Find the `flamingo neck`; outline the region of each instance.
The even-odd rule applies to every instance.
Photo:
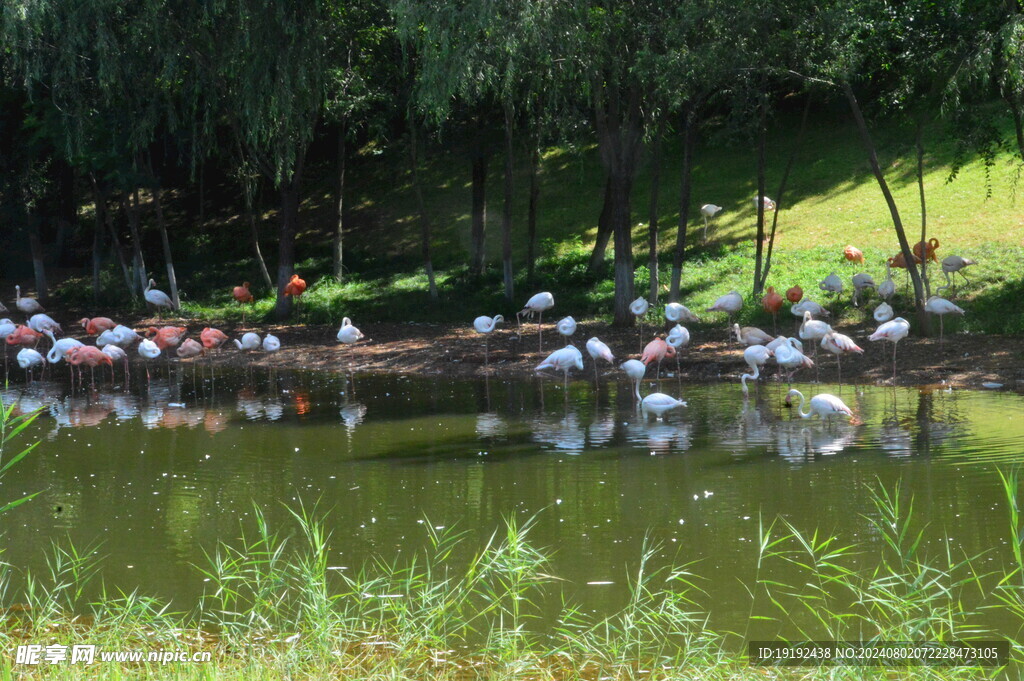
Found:
[[[809,411],[805,413],[803,410],[803,407],[805,402],[805,398],[803,394],[798,391],[797,392],[800,398],[799,404],[797,408],[797,412],[801,418],[806,419],[810,419],[814,412]]]
[[[635,396],[638,401],[642,401],[640,390],[640,385],[641,379],[634,380],[634,392]]]

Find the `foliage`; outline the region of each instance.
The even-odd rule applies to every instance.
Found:
[[[0,403],[0,479],[15,465],[23,459],[38,445],[38,441],[32,443],[17,453],[5,460],[4,455],[9,443],[25,430],[39,415],[38,411],[23,413],[16,413],[16,403],[6,404]],[[0,515],[30,500],[39,493],[35,492],[15,500],[5,502],[0,505]]]

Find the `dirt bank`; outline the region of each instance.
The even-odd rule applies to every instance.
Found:
[[[244,366],[249,363],[259,366],[330,371],[384,372],[422,375],[477,376],[488,370],[493,376],[527,376],[548,353],[564,344],[550,323],[543,326],[544,353],[538,350],[537,324],[501,327],[490,337],[489,366],[484,368],[484,338],[467,326],[409,323],[360,325],[366,337],[354,345],[342,345],[336,341],[337,328],[321,326],[257,326],[221,327],[234,338],[247,331],[276,334],[281,340],[281,350],[277,353],[225,351],[212,353],[215,364]],[[963,335],[948,336],[941,345],[938,339],[909,337],[898,344],[896,384],[905,385],[945,384],[980,389],[985,382],[999,383],[1010,390],[1024,390],[1024,339],[1014,337]],[[684,380],[698,382],[720,380],[737,381],[746,368],[741,346],[727,335],[725,329],[699,326],[692,329],[693,341],[681,354],[680,365]],[[892,382],[892,344],[867,342],[870,328],[840,328],[865,349],[864,354],[843,357],[842,376],[844,382],[879,384]],[[640,356],[640,331],[617,329],[601,323],[582,323],[573,338],[576,346],[582,350],[588,337],[597,335],[615,351],[617,361]],[[830,383],[838,379],[835,357],[819,351],[818,379]],[[797,380],[814,380],[815,369],[798,372]],[[198,337],[202,324],[188,323],[190,336]],[[665,361],[662,372],[676,371],[674,360]],[[644,327],[643,341],[652,339],[655,329]],[[592,371],[589,357],[585,357],[587,373]]]

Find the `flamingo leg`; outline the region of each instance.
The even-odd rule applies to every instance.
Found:
[[[485,371],[489,365],[489,337],[485,337]]]
[[[940,319],[940,346],[943,342],[944,330],[944,315],[939,315]]]
[[[894,342],[893,363],[893,385],[896,386],[896,354],[898,342]]]
[[[542,352],[542,326],[541,328],[542,321],[542,317],[543,313],[540,311],[538,317],[538,330],[539,348],[539,352]]]

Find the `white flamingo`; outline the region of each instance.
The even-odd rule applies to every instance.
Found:
[[[793,315],[803,319],[805,312],[810,312],[813,317],[827,317],[831,316],[828,310],[818,303],[809,299],[805,299],[791,306],[790,310]]]
[[[709,220],[712,220],[719,212],[723,210],[723,207],[710,203],[702,205],[700,209],[704,222],[703,239],[706,243],[708,226]]]
[[[27,321],[27,326],[37,332],[42,333],[49,331],[56,333],[62,333],[62,329],[60,325],[48,315],[44,313],[36,313]]]
[[[943,259],[941,263],[941,267],[946,279],[946,286],[940,287],[935,291],[937,292],[952,286],[952,279],[951,275],[959,273],[967,285],[969,281],[962,271],[965,268],[977,264],[974,260],[956,255],[950,255]]]
[[[250,351],[251,350],[258,350],[261,346],[261,337],[256,333],[252,332],[248,332],[243,335],[241,339],[234,339],[234,343],[238,350]]]
[[[147,339],[142,339],[139,344],[137,350],[138,354],[145,360],[150,360],[155,359],[160,356],[161,351],[157,344],[151,340]],[[149,372],[148,363],[144,361],[144,365],[146,370],[147,384],[150,382],[150,374]]]
[[[700,321],[698,317],[690,310],[685,306],[679,303],[673,302],[665,305],[665,316],[668,321],[674,323],[696,323]]]
[[[791,398],[797,395],[800,400],[797,411],[801,418],[808,419],[816,415],[826,422],[833,416],[840,415],[853,416],[852,412],[841,399],[831,394],[823,393],[813,396],[810,400],[808,413],[803,411],[805,396],[798,390],[790,388],[786,398],[786,405],[792,405]]]
[[[886,301],[889,301],[895,293],[896,288],[894,280],[892,279],[891,266],[887,260],[885,264],[886,270],[886,278],[877,288],[878,295]]]
[[[128,349],[141,340],[143,338],[132,329],[123,325],[118,325],[113,329],[102,332],[96,341],[96,346],[101,347],[107,344],[114,344],[124,349]]]
[[[965,315],[964,310],[947,299],[936,296],[932,296],[925,304],[925,311],[939,316],[940,322],[940,345],[943,341],[944,329],[943,322],[944,316],[948,314],[954,314]]]
[[[485,335],[485,368],[489,366],[489,342],[490,334],[495,331],[497,324],[504,321],[503,316],[499,314],[493,317],[483,316],[478,317],[473,321],[473,326],[476,333]]]
[[[667,411],[680,407],[686,407],[687,403],[660,392],[656,392],[648,395],[642,399],[640,404],[642,416],[646,421],[649,414],[654,414],[656,420],[662,420],[663,416]]]
[[[784,343],[777,346],[774,350],[776,362],[781,368],[787,372],[787,383],[791,383],[793,375],[799,368],[810,368],[814,367],[814,362],[803,354],[802,349],[798,340],[794,338],[787,338]]]
[[[596,337],[591,337],[586,344],[586,349],[588,353],[594,361],[595,373],[595,382],[598,378],[598,360],[603,359],[610,364],[614,364],[614,358],[613,354],[608,346]]]
[[[43,356],[37,351],[31,348],[22,348],[18,353],[16,357],[18,365],[27,372],[29,383],[32,379],[32,370],[37,366],[45,368],[45,364]]]
[[[22,297],[20,291],[20,285],[16,285],[16,306],[18,310],[25,314],[30,316],[45,311],[45,309],[36,299],[29,297]]]
[[[848,336],[834,331],[831,331],[822,338],[820,346],[837,357],[838,373],[838,381],[841,386],[841,356],[845,353],[854,353],[863,354],[864,350],[861,348]]]
[[[871,342],[882,340],[888,341],[893,343],[893,383],[895,386],[896,376],[896,354],[898,342],[909,334],[910,326],[909,322],[900,316],[890,321],[881,324],[869,338]]]
[[[816,359],[816,348],[817,344],[824,336],[832,331],[831,326],[823,321],[813,319],[810,311],[804,311],[803,320],[799,330],[799,339],[811,341],[815,344],[814,355]]]
[[[129,369],[128,354],[119,346],[112,343],[104,345],[101,351],[111,359],[112,382],[114,377],[113,363],[120,361],[124,363],[125,380],[127,384],[130,376]]]
[[[761,200],[764,206],[764,211],[772,211],[776,210],[777,205],[775,201],[767,197],[760,197]],[[753,201],[756,209],[757,205],[758,207],[759,196],[754,196]]]
[[[344,344],[352,344],[363,338],[364,334],[357,328],[352,323],[348,317],[344,317],[340,328],[336,336],[338,341]]]
[[[639,386],[646,372],[646,365],[635,359],[630,359],[622,363],[620,367],[632,381],[634,385],[634,395],[637,402],[641,401]]]
[[[281,346],[280,340],[275,336],[271,334],[267,334],[264,338],[262,344],[263,350],[266,352],[277,352]]]
[[[756,382],[760,375],[760,368],[772,357],[774,353],[766,347],[762,345],[753,345],[746,348],[744,352],[744,359],[748,366],[752,369],[753,373],[749,374],[743,373],[741,377],[742,390],[745,397],[749,394],[746,382],[748,378]]]
[[[894,316],[894,310],[887,302],[883,301],[874,309],[873,317],[877,323],[883,323],[891,320]]]
[[[564,374],[564,386],[567,388],[568,373],[570,369],[575,368],[579,370],[583,370],[583,362],[582,355],[578,349],[571,345],[569,345],[561,349],[556,350],[535,367],[535,372],[539,372],[545,369],[561,370]]]
[[[642,318],[648,311],[650,306],[648,301],[642,297],[639,297],[631,303],[629,307],[631,312],[637,319],[639,326],[639,341],[642,348],[643,343],[643,323]]]
[[[156,307],[159,316],[160,309],[165,307],[171,310],[175,309],[173,301],[165,292],[154,288],[156,280],[150,279],[144,293],[144,297],[147,303]]]
[[[538,314],[538,323],[537,327],[538,331],[539,347],[538,351],[542,351],[542,332],[541,327],[543,312],[552,308],[555,303],[553,294],[549,292],[542,292],[534,295],[528,300],[523,310],[517,313],[517,325],[521,325],[521,317],[524,316],[531,319],[534,314]]]
[[[742,309],[743,301],[742,295],[735,290],[718,298],[713,305],[706,309],[709,311],[722,311],[727,312],[729,328],[733,322],[733,316]]]
[[[859,295],[865,290],[871,288],[877,288],[877,286],[870,274],[864,273],[853,274],[852,281],[854,289],[852,302],[855,307],[859,307]]]
[[[733,324],[733,330],[739,343],[746,345],[764,345],[774,340],[772,335],[756,327],[740,327],[739,324]]]
[[[677,362],[677,376],[681,376],[680,361],[680,351],[689,344],[691,338],[690,333],[687,328],[677,323],[669,332],[665,340],[667,344],[675,349],[675,358]]]
[[[565,338],[567,342],[570,337],[577,331],[577,323],[571,316],[567,316],[559,321],[556,325],[556,331]]]

